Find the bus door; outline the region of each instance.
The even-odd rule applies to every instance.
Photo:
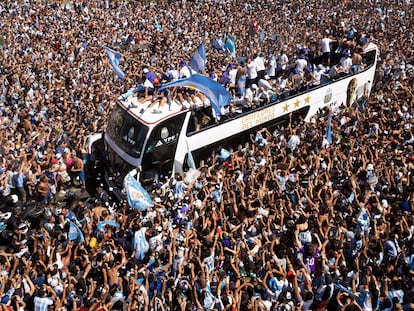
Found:
[[[148,140],[146,144],[144,154],[142,160],[142,175],[141,180],[153,179],[157,180],[160,175],[169,176],[172,174],[175,154],[180,134],[186,114],[183,113],[161,122],[154,127],[151,132]]]

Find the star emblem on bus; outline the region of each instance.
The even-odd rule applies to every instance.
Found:
[[[307,95],[304,100],[305,102],[305,103],[309,104],[310,103],[310,99],[311,99],[309,95]]]
[[[301,102],[297,99],[294,103],[294,105],[296,108],[299,107],[300,103]]]
[[[288,111],[289,105],[287,102],[283,107],[283,109],[286,113]]]

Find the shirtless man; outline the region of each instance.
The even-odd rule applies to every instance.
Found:
[[[73,164],[71,170],[72,175],[73,173],[73,177],[72,180],[74,180],[73,178],[75,178],[79,177],[79,182],[82,189],[85,189],[85,176],[83,160],[78,156],[80,155],[74,152],[73,155]]]
[[[129,261],[126,259],[125,253],[122,247],[118,247],[118,251],[120,251],[122,255],[122,259],[120,263],[117,264],[112,261],[105,263],[106,272],[107,276],[107,280],[110,287],[111,288],[118,286],[121,282],[121,280],[118,275],[118,270]]]

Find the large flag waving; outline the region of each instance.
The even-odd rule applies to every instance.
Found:
[[[125,74],[119,67],[120,60],[122,57],[121,53],[118,52],[111,49],[107,47],[104,47],[110,62],[119,79],[122,80],[124,79],[125,75]]]
[[[221,115],[221,108],[229,104],[231,99],[231,95],[222,85],[206,76],[199,74],[195,74],[187,78],[181,79],[164,84],[160,89],[160,91],[166,88],[171,87],[190,87],[198,90],[204,94],[210,101],[216,115]]]
[[[194,70],[197,74],[198,73],[205,70],[206,59],[206,55],[204,43],[201,43],[197,48],[191,60],[190,61],[189,65],[193,71]]]
[[[127,199],[130,207],[143,211],[150,207],[154,206],[154,204],[150,197],[148,193],[140,184],[134,176],[133,171],[131,171],[125,176],[124,181],[124,187],[127,195]]]
[[[70,225],[68,234],[68,238],[70,241],[74,241],[77,243],[83,243],[85,242],[83,233],[82,232],[78,226],[73,222],[70,222]]]

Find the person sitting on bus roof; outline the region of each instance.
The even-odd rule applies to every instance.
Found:
[[[289,76],[289,83],[290,95],[296,94],[301,86],[302,84],[302,77],[299,70],[295,66],[291,72]]]
[[[359,72],[364,69],[363,59],[361,54],[363,49],[359,48],[355,50],[352,56],[352,60],[351,73],[355,73]]]
[[[313,72],[312,67],[308,66],[309,67],[304,70],[304,76],[303,81],[302,90],[307,90],[311,87],[315,85],[314,83],[317,81]],[[319,74],[319,79],[320,79],[320,75]],[[320,84],[320,80],[319,81]]]
[[[339,64],[334,64],[330,69],[328,74],[331,81],[332,80],[339,78],[343,73],[344,75],[344,71],[341,65]]]
[[[243,107],[243,109],[247,111],[252,109],[254,106],[254,98],[256,97],[255,94],[258,89],[258,86],[255,84],[251,84],[246,90],[245,94],[244,99],[241,103]]]
[[[182,105],[182,108],[183,110],[191,108],[191,97],[186,91],[182,91],[177,93],[177,102]]]
[[[259,88],[257,91],[256,96],[254,99],[255,102],[259,104],[258,105],[262,106],[266,105],[270,103],[270,98],[271,98],[270,94],[271,90],[266,91],[263,87],[259,87]]]
[[[347,50],[343,52],[343,55],[340,60],[341,67],[343,68],[344,73],[349,74],[351,70],[352,64],[351,52],[348,50]]]
[[[317,80],[319,75],[320,86],[330,82],[330,77],[328,73],[329,68],[324,66],[321,64],[320,64],[317,66],[317,70],[315,70],[315,76]]]
[[[161,113],[164,107],[168,100],[168,93],[167,89],[165,89],[162,91],[155,90],[153,95],[152,100],[148,107],[149,108],[151,108],[158,104],[158,107],[153,110],[154,113]]]
[[[272,81],[269,75],[265,75],[264,78],[260,79],[259,78],[258,84],[259,89],[260,87],[264,89],[266,92],[272,89]]]

